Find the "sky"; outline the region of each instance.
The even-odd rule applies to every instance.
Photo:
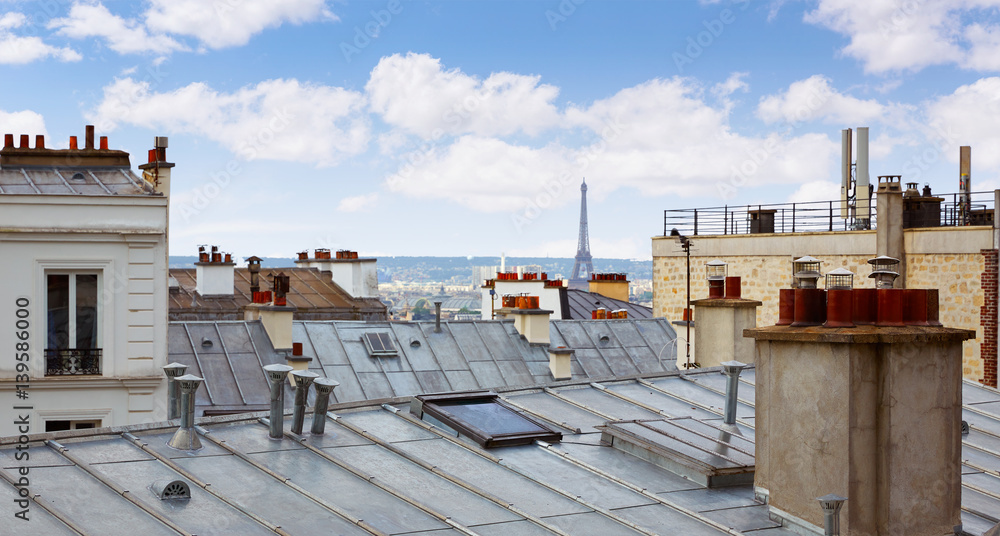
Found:
[[[157,136],[169,136],[168,160],[173,162],[170,220],[170,254],[194,255],[199,244],[214,244],[238,257],[281,256],[312,248],[349,249],[376,256],[575,256],[582,180],[586,177],[591,251],[595,257],[650,259],[651,237],[662,234],[664,209],[833,200],[840,194],[840,129],[870,127],[871,175],[902,174],[904,182],[929,183],[936,194],[958,191],[958,146],[972,145],[972,190],[989,191],[1000,185],[1000,0],[536,0],[526,1],[146,0],[0,0],[0,128],[4,133],[45,134],[50,148],[64,148],[90,124],[116,148],[130,152],[136,169]]]

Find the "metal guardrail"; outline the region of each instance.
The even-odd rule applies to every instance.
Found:
[[[664,211],[664,236],[668,236],[673,228],[685,236],[706,235],[734,235],[743,234],[848,231],[877,229],[876,201],[873,196],[870,209],[871,217],[867,220],[851,218],[841,219],[841,201],[746,205],[681,209],[669,209]],[[989,225],[993,224],[994,191],[970,193],[970,203],[962,203],[961,194],[955,193],[932,196],[941,199],[938,218],[923,213],[918,224],[908,227],[925,227],[979,225]]]
[[[46,376],[63,375],[102,375],[101,367],[102,349],[45,349],[46,365]]]

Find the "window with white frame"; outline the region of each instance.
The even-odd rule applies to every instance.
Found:
[[[67,273],[49,272],[46,277],[46,375],[101,374],[101,366],[100,291],[100,278],[98,273],[71,272]]]

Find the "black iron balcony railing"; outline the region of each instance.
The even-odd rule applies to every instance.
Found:
[[[101,367],[102,349],[45,349],[46,363],[46,376],[65,375],[102,375]]]
[[[876,200],[873,195],[870,207],[870,217],[866,220],[853,218],[841,219],[841,201],[729,206],[664,210],[664,236],[668,236],[674,227],[684,236],[771,233],[782,233],[867,230],[876,228]],[[929,227],[975,225],[992,225],[994,191],[969,193],[969,203],[964,202],[960,194],[954,193],[932,196],[941,201],[929,210],[925,209],[912,214],[914,223],[903,227]]]

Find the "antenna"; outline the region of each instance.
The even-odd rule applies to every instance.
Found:
[[[960,221],[962,225],[967,225],[970,223],[971,199],[971,146],[960,146],[960,182],[959,186],[960,198],[959,203]]]
[[[870,182],[869,169],[869,127],[857,127],[857,155],[856,170],[855,193],[856,219],[863,220],[866,224],[870,217],[870,190],[869,186]]]
[[[841,214],[842,219],[849,219],[849,201],[852,184],[852,129],[842,129],[842,178],[840,206]]]

